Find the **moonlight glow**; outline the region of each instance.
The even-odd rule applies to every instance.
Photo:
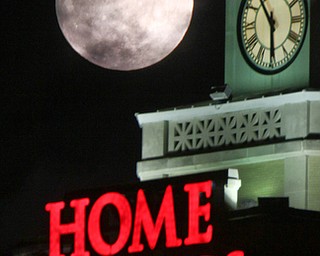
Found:
[[[99,66],[110,69],[119,70],[132,70],[144,68],[160,61],[173,51],[183,38],[189,26],[191,20],[193,9],[193,0],[56,0],[56,10],[59,24],[64,35],[75,51],[91,62]]]

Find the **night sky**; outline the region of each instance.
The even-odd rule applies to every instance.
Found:
[[[62,200],[65,193],[75,190],[98,187],[105,187],[112,184],[137,182],[136,171],[136,163],[141,157],[141,131],[135,118],[135,113],[153,112],[159,109],[167,108],[209,100],[210,86],[223,84],[224,47],[224,0],[195,0],[194,12],[190,27],[183,41],[170,55],[160,62],[142,70],[126,72],[107,70],[90,63],[75,52],[65,39],[58,25],[56,17],[54,0],[35,0],[31,1],[1,0],[1,7],[1,53],[1,100],[0,125],[1,129],[0,192],[1,203],[0,224],[1,235],[0,254],[8,253],[12,247],[23,240],[33,240],[39,237],[48,237],[49,214],[43,209],[47,202]]]

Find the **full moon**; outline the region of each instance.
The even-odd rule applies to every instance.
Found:
[[[75,51],[90,62],[107,69],[127,71],[141,69],[159,62],[173,51],[183,38],[189,27],[192,17],[194,0],[56,0],[56,11],[59,25],[66,39]]]

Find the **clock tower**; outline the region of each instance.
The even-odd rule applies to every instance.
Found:
[[[320,68],[319,63],[319,25],[320,21],[315,19],[320,12],[318,1],[314,0],[235,0],[233,1],[226,1],[226,27],[225,50],[225,83],[231,87],[234,97],[251,97],[256,95],[271,94],[281,92],[290,92],[303,89],[320,88],[319,73]]]
[[[246,208],[254,205],[260,197],[289,197],[290,207],[320,211],[320,67],[319,63],[320,55],[320,0],[226,0],[225,83],[228,85],[223,93],[219,92],[211,94],[212,101],[151,113],[143,113],[136,116],[142,131],[142,160],[137,163],[137,174],[142,181],[204,172],[213,172],[225,169],[236,170],[230,179],[233,183],[231,200],[234,208]],[[221,96],[228,98],[225,102],[221,101]]]

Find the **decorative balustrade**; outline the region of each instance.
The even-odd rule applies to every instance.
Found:
[[[278,138],[282,136],[282,132],[283,128],[281,110],[280,108],[273,108],[275,109],[249,111],[245,112],[244,111],[238,112],[227,113],[195,119],[183,121],[169,121],[168,148],[168,152],[180,152],[204,149],[232,145],[261,141]]]

